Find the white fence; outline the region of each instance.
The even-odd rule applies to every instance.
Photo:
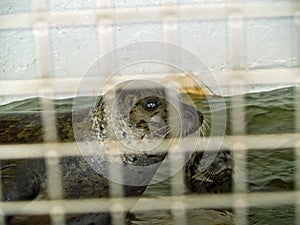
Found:
[[[225,21],[227,33],[226,52],[226,62],[224,67],[214,70],[215,78],[223,88],[225,94],[232,95],[244,93],[253,90],[257,91],[285,86],[300,85],[300,3],[296,1],[263,3],[259,2],[253,3],[241,1],[217,4],[204,3],[183,5],[175,1],[166,1],[154,7],[144,6],[134,7],[116,7],[109,1],[101,1],[98,9],[62,10],[52,11],[48,9],[45,1],[32,0],[31,5],[31,12],[16,14],[0,14],[0,31],[32,29],[35,64],[35,75],[31,76],[8,77],[6,72],[1,72],[0,91],[2,103],[21,98],[42,95],[46,97],[54,97],[74,96],[80,80],[77,74],[61,77],[53,72],[54,57],[52,48],[53,42],[50,30],[54,28],[93,26],[99,43],[92,43],[100,53],[105,53],[115,48],[115,25],[138,23],[142,30],[145,23],[156,23],[161,25],[162,40],[175,43],[180,45],[183,40],[179,38],[182,21],[198,20],[203,21]],[[206,207],[233,208],[236,215],[236,224],[247,225],[247,209],[252,206],[294,205],[296,209],[296,218],[295,224],[300,224],[300,163],[296,165],[295,180],[296,190],[292,192],[272,193],[247,193],[246,183],[240,183],[247,175],[247,170],[244,166],[247,149],[269,149],[276,148],[279,143],[286,148],[295,148],[296,162],[300,162],[300,93],[295,93],[295,115],[296,133],[290,134],[259,135],[247,136],[242,126],[245,114],[243,109],[237,109],[232,112],[235,118],[241,118],[233,123],[232,129],[235,136],[225,137],[224,142],[234,153],[235,170],[234,175],[234,190],[232,194],[188,196],[175,196],[155,198],[140,197],[138,205],[140,211],[174,209],[175,222],[182,223],[185,209],[197,207]],[[244,59],[248,49],[246,38],[247,21],[252,19],[269,20],[288,19],[291,27],[290,40],[286,40],[291,48],[292,60],[282,65],[268,65],[248,66]],[[76,213],[93,212],[110,209],[114,212],[120,212],[128,210],[134,199],[112,198],[110,199],[74,200],[59,200],[23,202],[1,202],[1,217],[0,224],[5,224],[4,218],[5,214],[51,214],[53,224],[64,224],[62,214],[67,213]],[[0,159],[45,157],[50,179],[49,183],[59,182],[59,172],[51,169],[58,161],[53,159],[64,156],[79,155],[75,143],[56,143],[56,127],[52,125],[56,115],[47,114],[47,118],[43,117],[43,122],[46,132],[45,140],[55,141],[52,143],[38,144],[0,145]],[[60,195],[59,188],[50,188],[49,196],[56,198]],[[44,111],[51,111],[53,105],[51,101],[46,101],[42,104]],[[117,213],[112,213],[115,224],[124,224],[124,220],[120,219]],[[177,176],[173,183],[181,182],[182,178]],[[1,53],[2,61],[6,54]],[[286,31],[278,30],[278,33]],[[238,84],[242,84],[242,89]],[[243,101],[242,96],[239,100]]]

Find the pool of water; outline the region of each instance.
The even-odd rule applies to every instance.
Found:
[[[227,113],[227,123],[226,134],[231,136],[231,122],[235,119],[230,117],[231,111],[234,107],[245,107],[246,133],[249,135],[256,134],[270,134],[291,133],[295,133],[294,98],[295,88],[286,88],[267,92],[253,93],[244,95],[244,103],[232,105],[230,96],[225,98]],[[247,154],[247,163],[248,173],[247,180],[249,192],[276,191],[280,195],[281,191],[294,191],[294,182],[295,160],[293,149],[283,148],[280,144],[277,148],[271,149],[249,150]],[[273,207],[257,207],[249,209],[249,224],[262,225],[270,224],[275,225],[289,225],[294,224],[294,210],[293,206],[275,206]],[[19,114],[25,115],[29,113],[38,112],[42,109],[38,98],[11,103],[0,107],[0,117],[3,118],[8,115]],[[169,212],[149,212],[143,213],[136,211],[132,224],[146,225],[147,224],[172,224],[172,217]],[[155,197],[170,194],[170,182],[166,181],[149,187],[144,194],[146,196]],[[200,224],[198,217],[204,218],[208,216],[213,217],[225,212],[216,211],[213,215],[211,209],[200,209],[198,211],[193,210],[192,214],[188,217],[194,220],[189,224]],[[55,100],[55,107],[58,113],[69,113],[72,108],[73,99],[63,99],[61,100]],[[194,100],[201,110],[209,112],[209,105],[203,104],[203,99],[199,99],[194,95]],[[207,220],[204,224],[222,224],[218,219],[211,221]],[[220,101],[220,97],[214,97],[210,104],[216,104]],[[85,98],[82,98],[82,108],[87,107]],[[230,222],[223,221],[224,224],[230,224]]]

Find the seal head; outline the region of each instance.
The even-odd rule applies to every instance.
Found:
[[[135,81],[133,82],[126,82],[119,85],[113,90],[106,92],[104,96],[99,98],[94,108],[91,112],[89,116],[92,128],[92,135],[96,141],[104,142],[116,140],[126,148],[126,154],[144,153],[152,155],[163,142],[173,140],[177,138],[185,137],[196,132],[202,124],[203,120],[203,114],[194,107],[183,102],[173,90],[169,90],[154,82]],[[163,160],[164,154],[158,154],[157,162]],[[125,163],[131,164],[131,162],[125,161]],[[149,163],[153,163],[150,159]]]

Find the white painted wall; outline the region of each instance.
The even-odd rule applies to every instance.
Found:
[[[244,39],[245,49],[243,57],[243,62],[245,69],[263,68],[292,67],[296,66],[296,50],[295,45],[297,41],[296,29],[292,17],[280,17],[268,19],[250,19],[245,22]],[[103,54],[101,44],[101,36],[97,38],[97,30],[95,26],[76,26],[64,27],[54,26],[49,30],[52,76],[57,77],[82,77],[93,62]],[[214,72],[225,70],[230,68],[228,38],[228,28],[226,20],[188,20],[178,22],[178,37],[179,45],[191,51],[201,58]],[[32,29],[1,29],[0,34],[0,80],[15,79],[26,79],[37,78],[36,71],[36,60]],[[144,40],[164,40],[162,23],[143,23],[117,24],[113,25],[113,42],[115,46],[119,46]],[[91,0],[46,0],[47,9],[56,11],[67,10],[93,9],[97,6],[101,5],[101,1]],[[0,0],[0,15],[11,15],[30,12],[32,7],[30,0]],[[158,7],[164,3],[159,0],[116,0],[112,2],[112,7],[132,7],[137,9],[142,6],[151,7]],[[188,5],[199,3],[207,4],[211,3],[226,4],[227,0],[177,0],[177,4]],[[290,3],[294,0],[241,0],[249,4],[255,3],[269,3],[271,8],[274,2],[285,5]]]

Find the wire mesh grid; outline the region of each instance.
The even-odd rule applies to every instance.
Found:
[[[60,171],[56,170],[60,157],[67,156],[80,155],[76,148],[75,143],[57,143],[57,131],[55,125],[55,115],[51,99],[54,90],[62,90],[66,93],[74,92],[81,79],[76,78],[54,79],[51,75],[51,66],[49,34],[49,26],[70,26],[97,25],[97,34],[100,38],[99,48],[103,46],[103,52],[108,52],[114,48],[112,26],[116,23],[123,23],[157,21],[163,23],[164,40],[174,43],[178,43],[178,20],[201,18],[211,20],[228,19],[229,41],[229,56],[231,63],[229,72],[225,72],[231,81],[230,90],[231,94],[240,94],[249,82],[249,76],[256,76],[258,85],[263,82],[267,84],[280,83],[299,84],[299,51],[300,42],[298,37],[297,50],[297,68],[265,69],[253,71],[243,71],[244,35],[244,19],[249,18],[260,18],[293,17],[297,30],[297,35],[300,36],[300,8],[299,3],[295,1],[290,5],[275,4],[269,7],[269,5],[249,4],[238,2],[222,5],[217,4],[211,5],[200,4],[183,6],[177,5],[172,1],[158,7],[120,8],[111,8],[111,1],[101,1],[101,8],[76,11],[47,11],[46,2],[42,1],[32,1],[32,12],[14,15],[0,15],[0,29],[33,29],[37,70],[36,72],[41,79],[33,80],[19,80],[1,81],[1,95],[27,95],[38,93],[49,100],[42,100],[42,123],[45,130],[44,139],[46,143],[14,145],[0,145],[0,158],[5,159],[41,157],[46,159],[46,165],[50,200],[32,201],[1,202],[0,223],[5,224],[5,216],[15,214],[31,215],[36,214],[50,214],[52,224],[65,224],[63,214],[68,213],[99,212],[109,210],[112,214],[112,224],[125,224],[124,213],[130,210],[136,199],[132,198],[122,198],[120,188],[112,186],[112,198],[107,198],[83,200],[62,200]],[[246,155],[248,149],[269,149],[276,148],[280,142],[282,147],[295,148],[296,162],[300,162],[299,123],[299,110],[300,94],[298,90],[295,94],[295,114],[296,132],[292,134],[246,135],[245,128],[245,108],[235,108],[232,112],[232,117],[239,118],[232,123],[233,136],[225,136],[224,141],[233,153],[233,159],[235,163],[233,193],[227,194],[190,196],[186,195],[181,196],[177,194],[183,192],[184,187],[179,185],[184,180],[182,172],[172,178],[171,186],[173,195],[165,197],[155,198],[139,197],[139,211],[160,210],[171,210],[174,217],[174,224],[187,225],[186,210],[190,208],[234,208],[236,224],[248,224],[247,218],[248,208],[256,206],[295,205],[295,224],[300,224],[300,195],[299,191],[300,169],[299,163],[296,163],[295,181],[296,191],[276,193],[248,193],[245,181],[247,176]],[[244,102],[243,96],[232,99],[232,104]],[[120,168],[113,168],[112,173],[120,174]],[[274,80],[267,79],[277,73],[280,74]],[[225,76],[222,71],[219,76]],[[201,150],[201,146],[196,146]]]

